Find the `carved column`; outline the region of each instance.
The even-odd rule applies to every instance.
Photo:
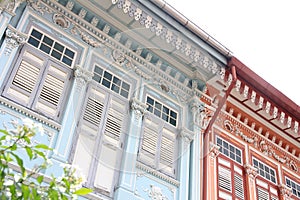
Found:
[[[247,194],[247,199],[252,199],[256,197],[256,186],[255,179],[258,174],[257,170],[258,169],[249,164],[245,164],[244,167],[246,174],[246,187],[244,188],[248,188],[245,190],[250,191]]]
[[[68,158],[72,143],[73,137],[75,133],[77,123],[80,117],[82,106],[85,96],[86,91],[87,83],[92,80],[93,73],[85,69],[80,66],[75,66],[74,71],[74,76],[75,80],[70,93],[65,111],[64,116],[62,123],[62,128],[59,134],[55,146],[56,154],[52,156],[60,161],[65,162]],[[65,141],[71,141],[67,143]]]
[[[124,198],[124,193],[130,192],[130,195],[134,195],[135,189],[135,184],[137,172],[136,171],[137,154],[139,146],[140,137],[142,125],[142,120],[148,106],[144,103],[139,100],[135,97],[130,101],[131,115],[131,120],[129,121],[129,125],[128,134],[126,134],[125,144],[124,151],[122,157],[122,165],[120,171],[120,182],[115,194],[115,199],[120,199],[120,200]]]
[[[278,186],[280,193],[280,200],[291,200],[292,198],[291,199],[292,192],[292,188],[287,187],[285,184],[279,184]]]
[[[20,45],[24,44],[27,38],[27,35],[17,30],[9,24],[5,33],[6,35],[3,45],[1,46],[0,61],[0,85],[2,85],[4,78],[6,75],[12,64],[13,59],[16,54],[17,50]]]
[[[204,179],[204,199],[217,199],[217,168],[216,161],[217,157],[220,153],[219,149],[221,148],[215,144],[211,142],[209,142],[209,149],[208,154],[205,158],[205,162],[204,170],[205,168]]]
[[[180,177],[179,176],[180,184],[181,182],[180,187],[179,192],[180,190],[179,198],[177,199],[188,199],[189,187],[190,187],[189,183],[190,167],[190,144],[194,139],[195,133],[191,131],[186,128],[182,128],[180,132],[179,151],[180,153],[179,157],[180,165],[179,169],[180,169],[179,173]]]

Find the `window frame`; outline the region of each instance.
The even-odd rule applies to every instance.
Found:
[[[241,163],[240,163],[228,156],[222,152],[218,155],[216,162],[217,168],[216,166],[217,182],[218,192],[217,190],[218,195],[218,199],[220,199],[220,193],[224,193],[231,196],[232,199],[236,199],[241,200],[246,198],[246,184],[245,173],[243,169],[243,153],[242,149],[239,148],[234,145],[221,137],[217,136],[216,139],[216,144],[219,138],[223,141],[221,142],[227,142],[229,146],[230,145],[237,149],[241,152]],[[230,173],[230,185],[231,183],[230,191],[223,188],[220,186],[219,169],[222,168]],[[237,189],[239,186],[236,179],[239,178],[237,177],[241,178],[241,183],[243,184],[242,188],[242,192],[243,198],[240,198],[238,192],[239,190]]]
[[[65,101],[70,92],[69,89],[72,83],[73,70],[68,67],[62,66],[60,62],[46,55],[41,53],[40,51],[29,44],[24,44],[17,55],[14,59],[11,71],[7,75],[6,80],[6,84],[2,86],[2,90],[1,95],[32,111],[58,122],[62,119],[63,115],[61,114],[64,109],[67,102]],[[49,71],[50,67],[55,68],[56,71],[60,71],[65,73],[65,82],[62,83],[63,89],[59,95],[57,104],[52,104],[52,108],[54,105],[53,111],[56,110],[55,114],[51,114],[45,110],[41,110],[40,108],[36,107],[40,101],[41,97],[41,93],[45,85],[45,81],[46,77],[52,76],[57,80],[59,80],[59,75],[54,75],[54,72]],[[33,88],[31,92],[26,91],[26,89],[22,89],[22,87],[26,87],[26,83],[25,85],[16,86],[14,82],[16,78],[20,77],[19,71],[26,65],[29,65],[33,63],[32,68],[34,67],[39,70],[38,75],[34,80]],[[28,95],[28,102],[24,101],[24,99],[20,97],[10,94],[10,90],[14,90],[21,95],[21,92],[24,96]],[[40,59],[43,64],[37,64],[39,63],[33,59]],[[41,100],[46,104],[50,105],[49,108],[51,107],[50,103],[44,100]],[[25,53],[26,54],[31,55],[36,57],[26,57]],[[24,72],[23,76],[27,76],[28,74]],[[25,62],[25,64],[21,63]]]
[[[172,178],[177,179],[178,169],[178,157],[179,149],[178,151],[179,146],[178,141],[178,124],[180,124],[179,115],[179,111],[174,109],[168,104],[158,101],[160,103],[166,106],[171,110],[177,113],[176,126],[173,125],[164,120],[153,113],[147,110],[144,116],[142,125],[141,136],[138,153],[138,161],[146,165],[151,167],[159,172],[164,174]],[[146,132],[146,127],[150,124],[149,129],[157,133],[156,145],[153,158],[148,158],[152,156],[147,156],[148,152],[143,149],[144,141],[145,134],[150,134]],[[161,150],[163,137],[172,142],[174,150],[173,153],[172,163],[168,163],[161,157],[162,153]],[[149,96],[153,99],[158,100],[148,93],[146,93],[144,97],[145,104],[147,101],[147,97]],[[165,159],[167,154],[171,150],[166,149],[164,157]],[[171,170],[163,170],[168,166],[172,168]],[[158,127],[156,130],[153,130],[153,126]],[[167,135],[168,132],[174,135]],[[147,122],[152,122],[150,123],[148,125]]]
[[[98,130],[96,132],[93,154],[91,163],[87,173],[88,173],[87,180],[84,184],[86,187],[90,187],[94,189],[94,191],[98,192],[106,196],[113,197],[114,192],[114,188],[118,183],[120,172],[119,170],[114,170],[113,175],[113,181],[111,189],[110,187],[110,192],[99,187],[95,186],[97,173],[98,164],[96,158],[100,158],[101,154],[105,147],[117,149],[116,150],[117,169],[121,168],[121,163],[122,157],[124,150],[124,144],[126,137],[126,133],[129,127],[128,123],[129,107],[129,99],[122,96],[109,89],[103,85],[98,83],[94,81],[89,82],[85,96],[85,99],[82,106],[81,117],[79,121],[76,135],[74,138],[70,158],[70,162],[73,163],[76,155],[76,151],[78,144],[80,136],[90,134],[91,132],[84,130],[82,130],[83,126],[88,127],[88,131],[90,129]],[[105,135],[106,128],[108,124],[108,117],[110,109],[111,103],[114,100],[125,106],[124,109],[128,111],[127,115],[124,113],[119,140],[118,147],[115,146],[106,138],[110,136]],[[85,109],[90,98],[93,94],[92,89],[100,93],[104,96],[103,101],[97,97],[98,100],[102,102],[103,105],[101,113],[101,118],[98,125],[91,123],[84,119],[85,115]],[[128,81],[131,89],[132,83]]]
[[[296,180],[291,179],[289,176],[285,176],[285,180],[286,186],[292,189],[292,194],[295,198],[300,199],[300,183],[295,181]],[[293,189],[292,184],[291,182],[289,187],[288,180],[286,179],[289,179],[289,181],[294,183],[296,187],[296,194],[294,194],[294,190]]]

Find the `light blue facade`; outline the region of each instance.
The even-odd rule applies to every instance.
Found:
[[[202,149],[203,145],[203,131],[207,125],[200,115],[204,109],[215,110],[212,95],[206,93],[208,85],[213,85],[223,78],[225,71],[226,58],[216,50],[151,2],[122,0],[85,1],[49,0],[31,0],[26,2],[10,3],[2,9],[0,16],[0,33],[2,38],[0,49],[0,128],[11,128],[20,123],[22,118],[28,117],[43,125],[46,134],[35,136],[37,142],[46,144],[55,150],[48,155],[54,164],[44,173],[57,176],[61,174],[61,163],[73,163],[83,168],[87,178],[85,186],[94,188],[94,193],[85,198],[92,199],[170,199],[200,199],[203,169]],[[34,89],[30,90],[25,88],[26,83],[17,85],[24,80],[29,81],[28,86],[35,84]],[[34,81],[34,73],[37,69],[39,74],[38,78]],[[26,165],[29,169],[34,164],[27,162]],[[35,63],[41,63],[41,68],[36,68]],[[55,91],[54,86],[64,89]],[[23,73],[16,69],[26,69]],[[58,80],[57,76],[66,76]]]

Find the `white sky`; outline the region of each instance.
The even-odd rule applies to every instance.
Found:
[[[210,35],[231,50],[238,59],[263,78],[287,96],[297,104],[300,105],[300,63],[298,59],[300,55],[300,1],[298,0],[239,0],[165,0],[172,6]]]

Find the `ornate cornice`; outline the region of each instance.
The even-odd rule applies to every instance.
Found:
[[[169,28],[161,23],[156,19],[148,13],[131,1],[129,0],[112,0],[112,4],[123,11],[126,15],[127,14],[135,20],[140,22],[140,24],[150,31],[155,33],[156,36],[159,37],[176,48],[179,52],[188,57],[197,65],[206,69],[214,74],[218,72],[221,74],[221,69],[211,57],[198,47],[195,46],[185,39],[179,34],[176,34],[175,31]]]
[[[140,101],[135,97],[131,99],[130,104],[131,109],[135,114],[135,116],[136,120],[140,119],[145,113],[147,109],[148,105],[147,105],[144,103]]]
[[[258,174],[258,172],[257,168],[256,168],[253,166],[247,163],[247,164],[244,165],[244,168],[246,173],[250,178],[255,179]]]
[[[8,25],[6,32],[6,37],[5,39],[6,43],[5,52],[4,54],[8,56],[12,51],[14,49],[18,47],[26,42],[28,36],[25,34],[19,31],[12,26],[10,25]]]
[[[296,163],[291,157],[287,156],[287,154],[291,154],[287,151],[282,152],[283,155],[277,154],[279,153],[273,149],[278,149],[280,148],[276,147],[274,141],[271,142],[262,136],[254,133],[256,131],[252,130],[251,129],[252,134],[246,134],[239,128],[240,124],[231,121],[227,119],[223,121],[223,123],[224,129],[235,135],[239,137],[246,142],[253,145],[254,147],[265,155],[271,157],[277,161],[282,164],[284,164],[290,169],[296,172],[298,172],[298,167]]]

